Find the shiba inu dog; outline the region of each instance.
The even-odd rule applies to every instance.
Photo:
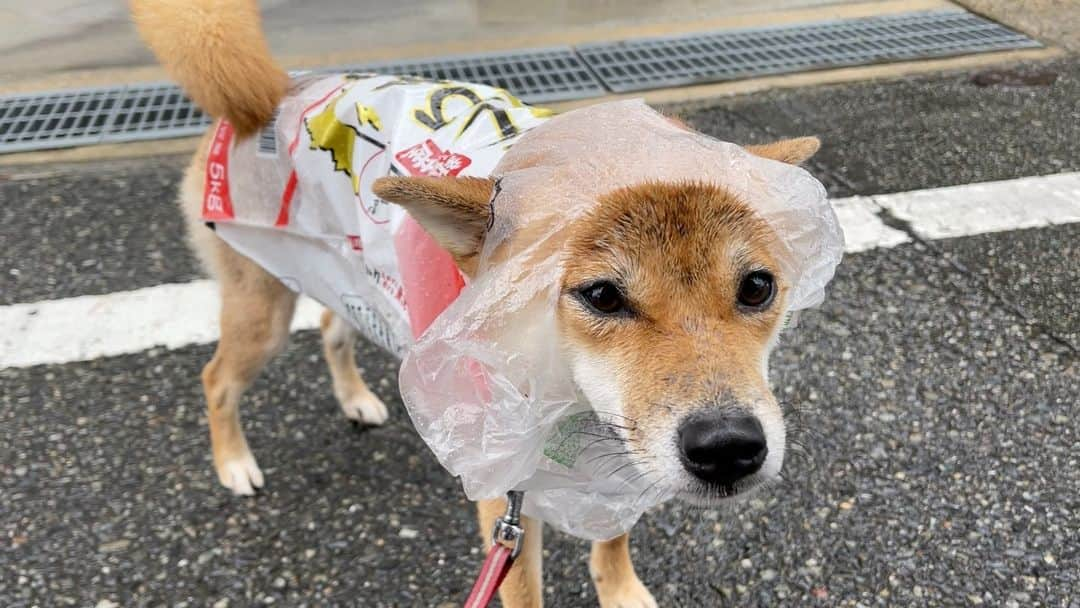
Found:
[[[598,199],[594,209],[558,242],[568,261],[559,287],[558,336],[581,393],[595,406],[621,413],[625,447],[649,460],[682,499],[701,505],[715,505],[776,478],[786,453],[783,414],[767,383],[767,360],[784,323],[785,299],[793,286],[777,257],[781,237],[739,197],[717,183],[645,181],[620,185]],[[242,395],[266,363],[285,346],[298,294],[204,226],[208,160],[217,130],[206,135],[184,178],[180,199],[192,246],[221,286],[221,338],[203,374],[214,463],[220,482],[236,494],[251,494],[265,482],[242,432],[238,410]],[[273,120],[276,108],[290,90],[290,78],[270,57],[254,0],[132,0],[133,16],[141,34],[171,74],[205,111],[228,124],[237,141],[252,137]],[[382,175],[369,186],[375,197],[402,207],[451,255],[465,277],[484,271],[475,263],[488,227],[494,179],[448,176]],[[320,323],[335,394],[347,418],[377,426],[388,420],[387,407],[368,389],[357,370],[354,352],[356,329],[328,310]],[[625,535],[593,544],[590,566],[601,606],[656,606],[655,601],[634,572]],[[526,518],[524,548],[500,591],[504,607],[542,605],[540,523]],[[752,155],[797,165],[817,152],[819,140],[808,137],[746,147]],[[496,500],[479,503],[481,530],[486,535],[505,503]],[[370,112],[359,119],[374,124]],[[515,238],[529,239],[528,229]]]

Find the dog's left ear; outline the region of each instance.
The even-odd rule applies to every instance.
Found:
[[[766,144],[745,146],[746,150],[757,156],[795,165],[799,165],[809,159],[819,150],[821,143],[817,137],[810,136],[784,140]]]
[[[373,192],[383,200],[400,205],[444,248],[449,251],[463,271],[469,274],[469,264],[479,251],[489,222],[490,202],[494,186],[494,180],[472,177],[402,177],[390,176],[377,179],[373,184]]]

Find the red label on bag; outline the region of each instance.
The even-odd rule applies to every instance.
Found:
[[[394,241],[402,283],[402,290],[414,338],[419,337],[442,311],[457,298],[464,286],[464,279],[450,254],[438,245],[431,236],[410,217],[406,216],[395,237]],[[440,177],[455,176],[472,162],[467,156],[440,149],[434,141],[429,139],[395,153],[395,158],[410,175]]]
[[[437,177],[455,176],[472,163],[470,158],[461,154],[442,150],[433,140],[430,139],[402,150],[395,155],[396,160],[412,175],[417,175]]]
[[[233,220],[235,217],[229,192],[228,173],[228,158],[234,130],[230,123],[223,120],[218,123],[209,151],[207,162],[202,218],[209,221]]]
[[[457,298],[464,286],[464,281],[451,255],[439,246],[429,234],[410,216],[406,216],[394,240],[401,278],[402,292],[414,337],[419,337],[442,311]]]

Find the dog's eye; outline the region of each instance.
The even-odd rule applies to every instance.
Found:
[[[577,290],[580,299],[597,312],[607,315],[612,315],[629,312],[629,307],[620,289],[612,283],[605,281],[601,281]]]
[[[752,308],[763,308],[771,302],[774,294],[774,281],[772,275],[765,271],[754,271],[745,276],[740,284],[737,298],[741,305]]]

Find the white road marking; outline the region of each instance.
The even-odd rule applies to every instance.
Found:
[[[872,197],[876,204],[889,211],[897,218],[908,221],[915,232],[924,238],[939,239],[1076,222],[1080,222],[1080,173],[1060,174],[948,187],[876,196]]]
[[[885,225],[879,216],[881,209],[874,201],[872,197],[853,197],[841,199],[834,199],[832,203],[844,232],[846,254],[877,248],[890,248],[910,241],[910,237],[905,233]]]
[[[45,363],[61,363],[138,352],[157,346],[172,348],[216,341],[218,336],[219,296],[215,281],[200,280],[187,283],[162,285],[130,291],[12,305],[0,307],[0,367],[22,367]],[[318,328],[321,306],[302,297],[292,326],[294,330]]]
[[[0,368],[62,363],[137,352],[157,346],[173,349],[217,340],[219,299],[215,282],[203,280],[181,284],[168,284],[130,291],[4,306],[0,306]],[[1062,174],[883,195],[833,200],[845,234],[848,253],[896,246],[911,240],[908,234],[885,225],[879,215],[882,209],[907,222],[921,238],[938,239],[1075,222],[1080,222],[1080,173]],[[321,307],[315,302],[302,297],[292,329],[317,329]]]

